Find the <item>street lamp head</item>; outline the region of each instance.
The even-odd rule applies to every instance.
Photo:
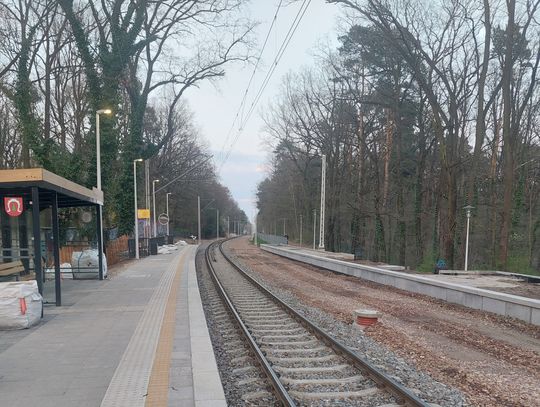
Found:
[[[143,159],[141,158],[137,158],[139,159],[135,159],[134,162],[143,162]]]
[[[466,216],[469,218],[471,214],[471,210],[475,208],[474,207],[470,205],[468,205],[462,208],[466,210]]]
[[[112,114],[112,110],[110,109],[100,109],[95,113],[100,114],[105,114],[109,115]]]
[[[168,191],[167,195],[171,195],[173,193],[169,192]]]
[[[160,180],[156,179],[151,182],[155,183],[159,183],[159,181]]]

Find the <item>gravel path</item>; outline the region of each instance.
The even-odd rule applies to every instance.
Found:
[[[540,399],[540,329],[532,325],[447,303],[441,301],[318,269],[264,252],[248,243],[246,239],[237,239],[225,245],[237,259],[250,268],[271,288],[296,307],[301,307],[307,315],[320,321],[323,328],[331,331],[352,346],[368,354],[368,358],[395,376],[406,386],[415,388],[430,401],[445,406],[464,405],[460,393],[436,382],[436,380],[458,388],[466,394],[470,405],[489,406],[534,406]],[[351,326],[353,309],[372,308],[383,312],[381,323],[360,332]],[[419,372],[413,366],[430,374],[435,380]],[[387,349],[392,350],[398,356],[393,356]]]

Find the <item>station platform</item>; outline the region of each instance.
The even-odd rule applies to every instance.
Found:
[[[391,286],[404,290],[429,296],[468,307],[518,319],[534,325],[540,325],[540,300],[527,296],[511,294],[486,288],[495,285],[494,279],[488,276],[483,280],[469,276],[450,276],[427,274],[416,274],[401,272],[375,265],[360,264],[352,262],[351,255],[321,251],[317,251],[296,246],[262,244],[260,249],[291,259],[339,273],[353,276],[377,283]],[[507,279],[510,277],[504,276],[497,279]]]
[[[198,246],[182,246],[176,251],[131,262],[108,280],[63,280],[64,307],[45,306],[43,321],[30,329],[17,331],[0,331],[0,406],[25,407],[31,406],[49,407],[134,407],[141,406],[224,407],[226,402],[210,339],[200,298],[195,270],[195,254]]]

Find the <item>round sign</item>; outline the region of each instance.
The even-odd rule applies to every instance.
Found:
[[[92,219],[92,214],[90,212],[86,211],[85,210],[82,214],[82,221],[85,223],[89,223]]]
[[[160,214],[158,218],[158,222],[162,225],[167,225],[169,221],[169,218],[167,214],[163,213],[161,214]]]

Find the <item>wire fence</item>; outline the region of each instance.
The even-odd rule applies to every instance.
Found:
[[[260,233],[257,234],[258,242],[261,244],[283,245],[287,245],[288,243],[288,238],[285,236],[279,235],[275,235]]]

